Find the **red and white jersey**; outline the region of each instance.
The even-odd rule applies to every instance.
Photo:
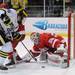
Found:
[[[19,33],[21,34],[25,34],[25,26],[22,24],[20,24],[18,30]]]
[[[45,47],[50,48],[56,48],[60,47],[61,43],[62,45],[62,40],[64,40],[64,38],[53,35],[50,33],[42,33],[44,34],[40,34],[39,43],[40,44],[36,45],[34,44],[33,48],[33,52],[36,53],[40,53],[40,50]]]

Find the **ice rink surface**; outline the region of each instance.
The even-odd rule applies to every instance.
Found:
[[[32,61],[31,63],[26,63],[24,62],[16,65],[12,68],[6,71],[1,71],[0,69],[0,75],[75,75],[75,61],[73,61],[75,60],[71,61],[70,67],[65,69],[60,67],[49,65],[51,64],[46,63],[36,62]],[[26,50],[23,46],[21,42],[20,42],[16,48],[18,52],[18,55],[19,53],[20,57],[24,57],[24,55],[25,55],[27,51]],[[32,49],[33,43],[32,44],[31,39],[30,41],[28,36],[26,36],[25,40],[23,42],[25,45],[29,50]]]
[[[36,62],[32,63],[23,63],[16,65],[11,69],[10,69],[7,71],[0,71],[0,75],[75,75],[75,64],[74,66],[75,62],[70,64],[72,65],[68,68],[64,69],[60,67],[54,66],[52,66],[48,64],[42,63],[37,63],[39,62],[35,63]],[[44,66],[44,68],[41,67]]]

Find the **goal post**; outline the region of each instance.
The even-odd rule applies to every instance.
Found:
[[[73,13],[69,14],[68,18],[69,16],[68,21],[68,26],[69,24],[68,32],[69,36],[68,34],[69,39],[68,40],[70,44],[69,45],[69,49],[71,49],[67,52],[69,52],[68,56],[69,54],[68,58],[69,56],[70,60],[73,59],[71,60],[75,59],[75,13]]]
[[[74,32],[74,44],[73,53],[73,57],[75,60],[75,14],[74,12],[73,17],[74,29],[73,28]]]
[[[68,65],[69,67],[71,56],[71,12],[68,16]]]

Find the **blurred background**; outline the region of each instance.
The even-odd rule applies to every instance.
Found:
[[[7,5],[11,8],[15,8],[13,9],[17,8],[16,9],[21,7],[25,9],[28,14],[28,17],[63,17],[64,16],[65,18],[70,11],[71,13],[75,12],[75,0],[0,0],[0,4],[3,3],[9,4]]]

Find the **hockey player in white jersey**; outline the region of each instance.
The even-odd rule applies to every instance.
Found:
[[[0,42],[2,46],[0,50],[0,69],[5,70],[9,69],[6,67],[5,66],[6,63],[7,65],[6,61],[9,60],[9,57],[10,59],[13,54],[13,49],[11,41],[12,37],[11,33],[12,31],[10,24],[6,24],[8,23],[6,22],[10,20],[6,14],[6,10],[2,9],[0,9]]]
[[[12,58],[13,60],[13,52],[14,54],[12,42],[16,36],[20,37],[21,36],[19,32],[17,31],[20,30],[17,22],[17,15],[15,10],[11,9],[9,9],[1,8],[0,11],[0,43],[2,47],[1,46],[0,53],[0,69],[3,70],[7,70],[8,68],[7,69],[6,64],[10,63],[11,61]],[[14,61],[14,63],[15,63],[15,62]]]

